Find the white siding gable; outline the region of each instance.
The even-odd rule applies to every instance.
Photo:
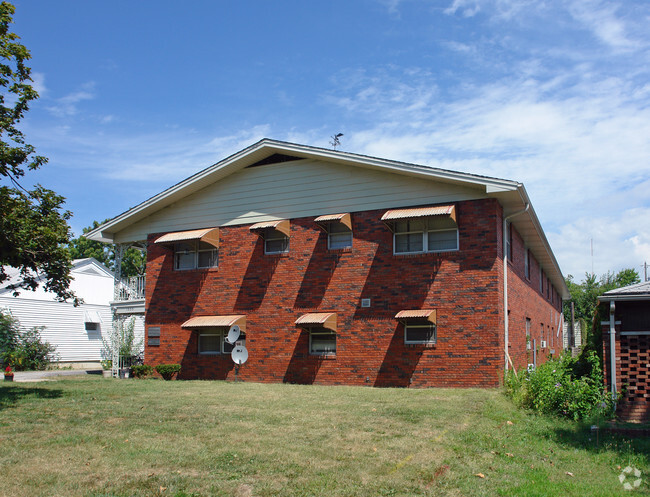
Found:
[[[194,228],[246,224],[276,219],[287,219],[343,212],[351,212],[467,200],[486,197],[485,188],[459,185],[439,182],[376,170],[306,159],[243,169],[159,211],[116,234],[116,243],[145,239],[148,233],[188,230]]]

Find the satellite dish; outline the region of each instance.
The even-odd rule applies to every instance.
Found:
[[[238,325],[234,325],[230,327],[226,340],[228,343],[232,345],[236,342],[240,335],[241,331],[239,326]]]
[[[248,358],[248,352],[245,346],[237,346],[232,350],[231,354],[232,360],[236,363],[234,364],[240,365],[246,362]]]

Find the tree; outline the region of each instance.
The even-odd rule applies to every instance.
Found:
[[[63,210],[64,198],[40,185],[35,185],[31,191],[26,189],[18,182],[25,174],[25,170],[35,170],[47,163],[46,157],[35,155],[34,147],[26,143],[18,124],[28,110],[30,102],[38,98],[38,94],[29,83],[31,79],[31,69],[24,64],[31,56],[28,50],[16,40],[20,38],[9,30],[15,8],[9,2],[1,2],[0,7],[0,117],[0,284],[10,279],[5,267],[10,266],[19,270],[11,286],[17,295],[20,289],[35,289],[42,280],[46,290],[53,292],[59,300],[76,299],[69,289],[71,264],[70,254],[65,248],[70,236],[70,230],[67,222],[71,215],[69,211]]]
[[[68,247],[73,259],[93,257],[110,269],[114,271],[115,267],[115,246],[88,239],[84,235],[109,220],[105,220],[102,224],[97,221],[93,221],[93,225],[83,229],[83,233],[80,237],[70,240]],[[146,253],[130,246],[123,255],[121,265],[121,273],[122,277],[128,277],[144,274],[146,262]]]
[[[585,278],[580,284],[575,283],[572,275],[568,275],[566,282],[571,296],[571,300],[574,304],[575,320],[584,323],[583,334],[584,352],[594,351],[602,359],[602,336],[600,328],[600,323],[602,316],[598,317],[595,313],[599,312],[597,297],[608,291],[640,282],[639,273],[633,269],[624,269],[615,274],[609,272],[599,278],[592,274],[586,273]],[[567,322],[571,320],[570,306],[565,306],[564,312]]]

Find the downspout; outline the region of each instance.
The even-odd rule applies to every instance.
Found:
[[[612,399],[615,400],[617,391],[616,384],[616,367],[615,344],[615,301],[611,299],[610,304],[609,324],[610,330],[610,359],[611,381],[611,389]]]
[[[508,301],[507,257],[506,242],[507,230],[507,224],[510,219],[525,213],[529,210],[530,204],[527,202],[524,209],[504,217],[503,222],[503,258],[503,279],[504,283],[503,290],[504,331],[504,351],[505,371],[509,369],[508,365],[513,363],[508,352],[509,332]]]

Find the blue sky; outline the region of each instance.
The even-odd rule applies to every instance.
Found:
[[[184,178],[265,137],[328,148],[331,135],[343,132],[341,150],[521,181],[525,185],[563,272],[581,280],[585,272],[603,273],[650,263],[650,59],[650,3],[643,1],[418,0],[242,1],[80,1],[18,0],[13,29],[32,53],[31,67],[41,98],[33,105],[22,125],[29,142],[51,161],[40,171],[26,175],[24,184],[39,182],[65,196],[75,234],[96,220],[113,217]]]

